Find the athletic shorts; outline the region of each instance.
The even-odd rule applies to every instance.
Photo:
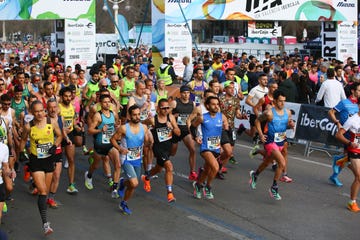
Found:
[[[81,128],[78,132],[74,127],[73,133],[74,137],[77,136],[83,136],[83,134],[81,130]]]
[[[74,130],[69,133],[67,135],[71,142],[74,143],[74,134],[75,130]],[[66,147],[68,145],[66,139],[63,139],[61,143],[62,148],[63,147]]]
[[[281,152],[283,150],[284,146],[280,146],[278,145],[274,142],[266,144],[265,143],[264,147],[266,151],[266,155],[269,156],[271,155],[274,150],[277,150]]]
[[[174,134],[173,133],[172,139],[172,143],[177,143],[184,139],[189,133],[190,135],[190,133],[187,127],[180,127],[181,134],[179,135],[181,136],[178,136]]]
[[[256,115],[254,114],[250,114],[249,122],[251,127],[255,126]]]
[[[58,154],[55,154],[54,157],[54,161],[55,163],[62,162],[62,152]]]
[[[113,146],[110,144],[103,144],[101,145],[94,143],[94,151],[99,155],[103,156],[107,156],[109,152],[112,148]]]
[[[122,105],[122,107],[123,107],[121,111],[121,115],[120,116],[124,118],[126,118],[127,114],[127,105]]]
[[[122,169],[124,173],[126,179],[131,179],[135,178],[139,179],[141,175],[141,166],[133,166],[133,165],[129,163],[125,163],[122,165]]]
[[[170,160],[170,153],[171,147],[165,148],[156,146],[156,144],[154,144],[153,147],[153,151],[154,155],[156,158],[157,164],[162,167],[164,167],[164,163],[169,160]]]
[[[0,202],[5,202],[6,198],[5,194],[6,196],[5,186],[4,181],[1,185],[0,183]]]
[[[230,143],[232,147],[233,145],[234,147],[235,141],[233,137],[233,131],[234,130],[230,129],[227,131],[223,129],[222,131],[221,138],[221,145],[227,144]]]
[[[360,153],[358,153],[348,152],[348,156],[349,160],[352,159],[360,159]]]
[[[38,159],[37,156],[31,154],[30,156],[30,160],[28,165],[31,172],[41,171],[46,173],[51,172],[53,172],[55,168],[55,165],[54,156],[51,156],[47,158],[42,159]]]
[[[211,152],[216,159],[220,157],[220,153],[215,152],[208,150],[205,150],[201,151],[201,153],[206,152]]]

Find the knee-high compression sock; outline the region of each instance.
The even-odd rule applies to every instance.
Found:
[[[46,199],[46,195],[39,195],[38,198],[38,207],[43,224],[44,223],[48,222],[47,221],[47,210]]]

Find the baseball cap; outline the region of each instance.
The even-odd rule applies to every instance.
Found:
[[[234,84],[234,82],[230,81],[225,81],[224,84],[224,88],[225,88],[231,85],[232,84]]]
[[[185,85],[180,87],[180,92],[190,91],[190,88],[187,86]]]

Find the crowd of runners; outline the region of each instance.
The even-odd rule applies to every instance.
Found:
[[[289,183],[293,181],[287,172],[287,147],[286,129],[296,127],[289,109],[284,108],[286,101],[304,104],[318,104],[330,108],[329,117],[338,127],[337,138],[344,146],[344,155],[334,157],[333,172],[329,179],[335,186],[343,186],[337,175],[347,165],[354,174],[354,181],[351,187],[351,198],[347,206],[353,212],[360,211],[356,201],[360,184],[360,121],[359,116],[360,78],[359,67],[350,57],[345,63],[338,60],[328,60],[311,56],[300,56],[297,49],[289,55],[285,52],[274,56],[268,53],[261,59],[243,53],[239,55],[217,49],[202,51],[193,50],[193,57],[183,57],[184,73],[178,77],[173,67],[174,59],[166,57],[158,68],[151,64],[152,52],[145,48],[121,49],[111,65],[99,62],[88,69],[82,69],[80,65],[64,66],[58,56],[49,55],[49,46],[45,44],[28,45],[5,43],[1,45],[0,60],[0,210],[7,212],[6,201],[11,200],[14,179],[20,175],[28,183],[31,193],[38,196],[37,203],[46,236],[53,232],[47,217],[47,207],[58,208],[56,197],[60,181],[67,181],[66,193],[78,194],[75,178],[76,167],[75,148],[80,147],[82,152],[89,157],[89,168],[84,174],[84,184],[89,191],[94,189],[93,173],[101,165],[111,191],[110,198],[119,199],[119,208],[123,214],[132,214],[128,204],[140,182],[146,192],[151,192],[151,179],[163,170],[166,189],[164,196],[170,204],[176,201],[173,185],[173,167],[171,158],[175,158],[179,142],[183,142],[188,151],[189,174],[188,179],[192,183],[194,199],[214,199],[212,184],[215,178],[224,179],[228,164],[238,164],[233,154],[236,138],[245,133],[253,139],[254,147],[249,154],[251,158],[260,153],[264,158],[257,169],[250,171],[249,185],[254,190],[261,172],[270,164],[274,172],[273,182],[269,185],[269,196],[280,201],[278,181]],[[242,100],[253,109],[249,116],[241,112],[240,104]],[[249,120],[250,128],[246,129],[243,125],[235,126],[235,118]],[[196,145],[205,163],[201,166],[196,160]],[[60,178],[63,167],[67,172],[67,179]],[[180,88],[174,91],[174,84]]]

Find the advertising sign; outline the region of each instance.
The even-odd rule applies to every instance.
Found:
[[[65,37],[65,61],[66,65],[75,66],[76,64],[80,64],[84,70],[88,66],[90,66],[96,62],[94,56],[96,55],[96,51],[95,32],[96,25],[86,19],[82,19],[76,20],[65,19],[65,32],[67,37]]]
[[[338,28],[337,35],[338,33],[337,42],[337,46],[338,50],[337,57],[339,60],[344,61],[349,57],[352,57],[357,63],[357,37],[358,35],[357,30],[357,26],[355,22],[341,22],[339,23],[338,24]]]
[[[96,34],[96,53],[101,54],[117,54],[118,48],[118,38],[117,34]]]
[[[248,37],[255,38],[255,37],[260,38],[266,38],[281,37],[282,35],[282,30],[281,26],[278,26],[278,22],[262,22],[252,21],[248,21]]]
[[[322,25],[322,57],[329,59],[333,59],[333,58],[337,59],[338,50],[337,45],[337,23],[335,22],[323,22]]]

